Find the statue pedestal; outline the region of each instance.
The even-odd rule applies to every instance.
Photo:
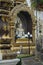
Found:
[[[18,38],[16,41],[16,43],[28,43],[28,38]]]

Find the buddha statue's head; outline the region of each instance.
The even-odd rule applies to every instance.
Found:
[[[19,26],[19,28],[22,28],[22,23],[20,23]]]

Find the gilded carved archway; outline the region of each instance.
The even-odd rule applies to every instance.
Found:
[[[10,15],[12,18],[12,22],[14,26],[13,30],[12,28],[13,31],[13,35],[12,33],[13,40],[12,38],[13,42],[14,43],[15,43],[14,39],[15,33],[14,34],[15,27],[15,22],[17,18],[17,14],[21,12],[21,11],[26,12],[31,16],[32,22],[32,31],[33,39],[33,43],[35,43],[35,17],[33,12],[30,8],[23,4],[22,4],[20,5],[19,5],[12,9],[11,13],[10,11]]]

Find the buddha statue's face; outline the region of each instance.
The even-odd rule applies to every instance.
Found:
[[[22,23],[20,23],[19,28],[22,28]]]

